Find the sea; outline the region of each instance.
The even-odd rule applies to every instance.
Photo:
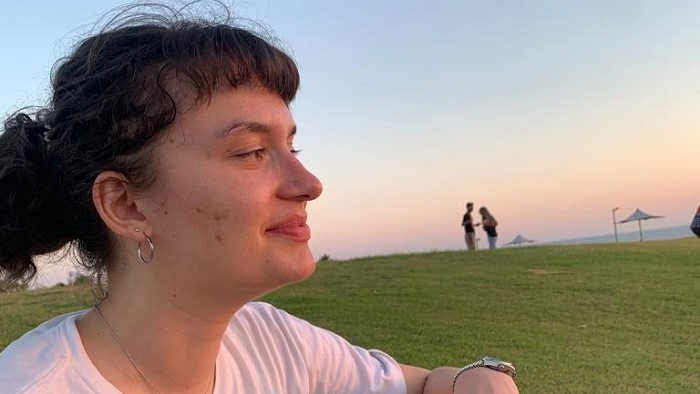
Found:
[[[676,226],[651,229],[646,229],[642,228],[642,241],[664,240],[668,240],[689,237],[695,237],[695,233],[692,233],[688,225]],[[540,245],[555,245],[578,244],[607,243],[615,243],[615,237],[614,232],[610,234],[569,239],[537,243]],[[618,232],[618,242],[640,242],[640,236],[639,229],[638,231]]]

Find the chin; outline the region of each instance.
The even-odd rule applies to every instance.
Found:
[[[297,270],[296,271],[297,280],[291,283],[299,282],[308,279],[315,271],[317,265],[310,251],[303,257],[296,266]]]
[[[300,282],[305,280],[313,274],[316,268],[316,263],[311,253],[308,249],[303,253],[299,253],[291,256],[287,256],[283,276],[281,286]],[[290,257],[292,258],[290,262]]]

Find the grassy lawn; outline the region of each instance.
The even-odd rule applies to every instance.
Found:
[[[311,280],[275,292],[263,299],[296,315],[343,335],[355,344],[388,352],[401,362],[430,368],[445,365],[459,366],[487,354],[512,361],[518,369],[520,390],[524,393],[700,393],[700,376],[696,371],[700,363],[700,240],[689,238],[681,240],[622,244],[527,247],[473,252],[443,252],[373,257],[348,261],[321,262]],[[0,349],[29,328],[54,315],[83,307],[90,302],[86,291],[67,287],[0,295]]]

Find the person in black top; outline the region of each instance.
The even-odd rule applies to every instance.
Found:
[[[465,240],[468,250],[476,250],[476,241],[474,227],[479,226],[479,223],[475,224],[474,225],[471,213],[473,210],[473,203],[469,201],[466,205],[466,212],[463,217],[461,225],[464,227],[465,233]]]
[[[497,236],[496,228],[498,225],[498,223],[494,216],[490,213],[486,207],[480,207],[479,212],[482,216],[482,220],[483,228],[487,235],[489,245],[489,249],[495,249],[496,247]]]

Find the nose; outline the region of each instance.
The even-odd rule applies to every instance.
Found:
[[[290,154],[285,161],[282,172],[283,179],[282,184],[279,190],[279,197],[285,199],[303,202],[313,200],[319,197],[322,192],[323,187],[319,179],[305,168],[301,162],[294,156]]]

